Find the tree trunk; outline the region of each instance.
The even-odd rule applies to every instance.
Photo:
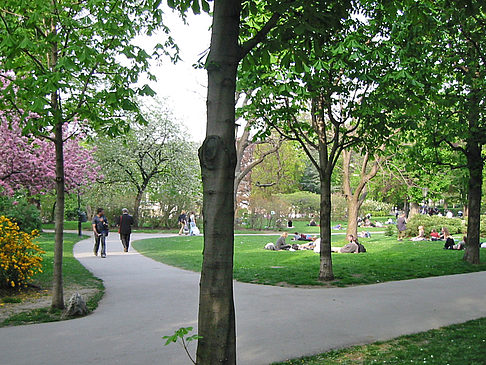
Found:
[[[348,150],[343,150],[343,189],[347,202],[348,216],[347,235],[357,236],[357,221],[360,209],[367,195],[366,184],[377,175],[380,158],[376,159],[370,171],[367,173],[369,159],[369,155],[367,152],[363,157],[360,175],[360,180],[353,193],[351,186],[351,161],[352,151]]]
[[[474,141],[468,141],[467,146],[467,154],[469,175],[468,190],[468,207],[467,211],[468,215],[467,234],[467,240],[463,259],[467,262],[473,264],[480,264],[480,252],[479,248],[480,240],[480,215],[482,190],[483,168],[483,163],[481,153],[481,145]]]
[[[411,202],[410,205],[410,210],[408,216],[409,219],[415,215],[419,214],[420,210],[420,206],[415,202]]]
[[[320,215],[320,235],[321,239],[320,252],[320,262],[319,281],[330,281],[334,279],[332,264],[331,249],[331,176],[322,176],[321,181],[321,192]]]
[[[52,92],[50,104],[52,111],[52,117],[55,121],[54,135],[54,139],[56,159],[56,177],[55,181],[56,187],[55,227],[55,236],[53,266],[53,279],[52,300],[51,307],[57,309],[64,309],[63,288],[63,273],[62,269],[63,255],[63,238],[64,220],[65,198],[65,176],[64,172],[63,139],[63,122],[59,102],[59,96],[58,92]],[[53,41],[48,60],[50,70],[54,70],[57,64],[58,58],[58,50],[57,43]],[[52,35],[56,35],[56,21],[53,17],[50,21]]]
[[[236,159],[235,140],[235,109],[234,100],[236,88],[236,71],[240,58],[238,40],[241,5],[239,0],[215,1],[210,53],[207,60],[208,80],[207,115],[207,132],[205,141],[199,151],[199,157],[202,171],[203,189],[204,241],[203,263],[201,273],[198,324],[198,335],[203,336],[198,341],[196,360],[198,365],[236,364],[236,337],[233,289],[234,219],[234,183]]]
[[[358,222],[357,223],[359,212],[359,207],[358,202],[353,199],[352,200],[352,196],[351,199],[347,199],[347,205],[348,221],[347,225],[346,235],[352,235],[356,237],[357,236]]]
[[[55,218],[55,241],[53,267],[53,282],[52,301],[51,308],[64,309],[63,288],[63,274],[62,270],[63,252],[63,239],[65,192],[63,146],[63,135],[62,131],[63,127],[63,123],[61,122],[55,126],[55,139],[56,165],[56,195]]]
[[[143,195],[144,191],[142,190],[138,190],[137,193],[136,197],[135,197],[133,214],[134,226],[137,227],[139,226],[140,212],[139,214],[141,202]]]

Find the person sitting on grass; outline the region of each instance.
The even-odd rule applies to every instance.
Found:
[[[432,229],[432,231],[430,233],[430,240],[433,241],[438,241],[440,238],[440,236],[438,232],[434,229]]]
[[[455,244],[455,242],[452,236],[446,227],[443,228],[445,242],[444,247],[444,249],[453,249],[453,247]]]
[[[285,243],[287,242],[285,241],[288,235],[288,233],[287,232],[283,232],[282,234],[277,240],[275,244],[276,249],[279,250],[289,250],[291,247],[291,245]]]
[[[344,253],[359,253],[359,248],[357,238],[356,239],[353,235],[349,235],[347,236],[348,242],[345,246],[341,247],[331,247],[331,252]]]
[[[421,241],[426,240],[425,235],[425,233],[424,226],[419,226],[418,229],[418,236],[411,238],[411,241]]]
[[[440,234],[440,235],[439,239],[442,240],[446,240],[449,235],[450,237],[450,233],[447,227],[442,227]]]

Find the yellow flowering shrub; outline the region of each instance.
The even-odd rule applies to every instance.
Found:
[[[32,231],[30,234],[20,231],[19,226],[4,216],[0,216],[0,288],[18,288],[26,284],[36,272],[42,272],[42,254],[45,253],[39,246],[32,242],[40,233],[36,230]]]

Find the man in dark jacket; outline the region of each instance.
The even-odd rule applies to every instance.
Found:
[[[94,234],[95,242],[94,249],[94,253],[97,257],[100,245],[101,243],[101,257],[104,258],[106,257],[106,237],[108,236],[109,228],[108,222],[104,212],[103,208],[98,208],[97,213],[93,218],[92,222],[92,226]]]
[[[118,219],[117,226],[118,224],[119,228],[120,237],[124,250],[124,252],[128,252],[130,242],[131,228],[131,227],[134,223],[133,217],[132,216],[128,214],[128,209],[124,208],[123,207],[122,212],[123,213]]]

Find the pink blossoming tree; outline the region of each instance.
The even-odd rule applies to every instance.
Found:
[[[55,190],[55,152],[54,145],[47,140],[32,136],[24,136],[20,127],[18,117],[0,110],[0,194],[11,195],[16,191],[24,189],[31,195]],[[92,156],[93,151],[82,146],[81,135],[66,140],[64,144],[65,191],[70,192],[93,181],[99,176],[98,167]]]

